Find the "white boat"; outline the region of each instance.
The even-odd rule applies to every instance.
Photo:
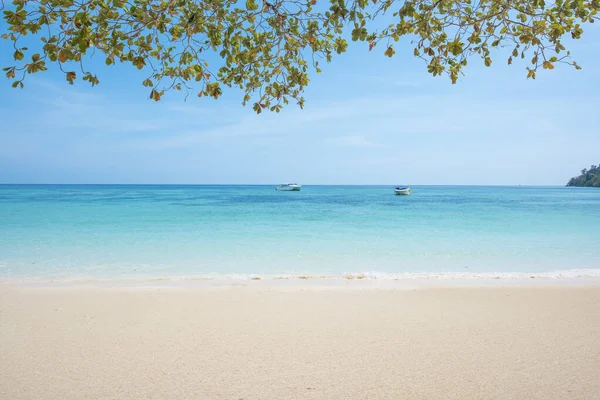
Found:
[[[285,183],[287,184],[283,184],[277,187],[276,190],[281,191],[300,191],[301,187],[302,186],[296,183]]]
[[[404,187],[397,187],[394,189],[394,193],[397,195],[410,195],[412,192],[411,188],[408,186]]]

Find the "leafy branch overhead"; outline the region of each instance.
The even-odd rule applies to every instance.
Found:
[[[6,29],[1,37],[14,45],[14,62],[4,68],[6,76],[14,81],[13,87],[22,87],[26,75],[46,70],[49,63],[57,64],[71,85],[80,78],[94,85],[99,83],[98,77],[88,68],[90,55],[101,56],[106,64],[129,63],[149,74],[142,84],[149,88],[151,98],[158,101],[166,91],[173,89],[191,91],[197,81],[198,96],[220,97],[223,86],[238,87],[244,91],[243,105],[253,100],[256,113],[265,108],[277,112],[292,99],[303,105],[302,91],[309,82],[309,70],[321,71],[318,64],[346,51],[349,40],[363,42],[371,50],[378,49],[391,58],[395,53],[394,44],[403,38],[412,44],[414,55],[424,60],[430,73],[435,76],[447,74],[454,84],[470,59],[481,58],[486,67],[491,65],[493,48],[508,47],[508,64],[517,58],[527,59],[527,77],[534,78],[539,68],[551,69],[560,62],[579,67],[571,58],[562,42],[565,37],[577,39],[583,34],[582,25],[596,21],[600,0],[558,0],[547,3],[543,0],[416,0],[412,1],[376,0],[333,0],[329,2],[313,0],[129,0],[15,0],[9,5],[2,4]],[[392,22],[381,28],[383,21]]]

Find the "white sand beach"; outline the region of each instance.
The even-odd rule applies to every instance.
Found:
[[[300,282],[293,285],[255,285],[249,282],[237,285],[197,287],[86,287],[75,285],[60,287],[38,287],[0,283],[0,399],[29,399],[445,399],[600,399],[600,285],[565,286],[550,284],[541,286],[445,287],[410,288],[406,287],[330,287]]]

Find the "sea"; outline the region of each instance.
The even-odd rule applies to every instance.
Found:
[[[299,192],[275,191],[276,185],[0,185],[0,279],[35,280],[111,280],[328,279],[462,279],[532,277],[553,278],[600,277],[600,190],[596,188],[504,186],[413,186],[411,196],[394,196],[393,186],[332,186],[304,185]]]

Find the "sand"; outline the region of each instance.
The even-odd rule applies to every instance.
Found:
[[[301,283],[291,286],[247,284],[201,287],[40,287],[0,284],[0,399],[448,399],[600,399],[600,285],[520,287],[516,286],[417,288],[328,287]]]

